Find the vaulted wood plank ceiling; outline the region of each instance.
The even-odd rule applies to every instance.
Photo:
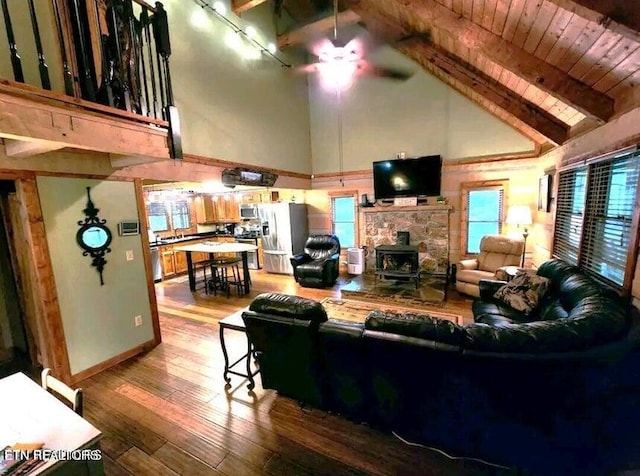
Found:
[[[425,69],[538,143],[564,143],[574,131],[581,131],[605,122],[618,114],[640,105],[638,86],[640,79],[640,2],[633,0],[340,0],[341,17],[346,24],[359,20],[370,32],[417,62]],[[279,40],[280,47],[304,47],[305,39],[323,32],[330,33],[332,22],[318,22],[321,16],[331,14],[331,0],[275,0],[275,10],[286,9],[298,23],[298,27],[282,36]]]

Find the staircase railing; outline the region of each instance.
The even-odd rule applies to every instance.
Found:
[[[178,113],[173,101],[169,60],[171,52],[167,14],[159,1],[153,7],[143,0],[32,0],[16,2],[0,1],[7,43],[5,48],[0,38],[0,76],[21,83],[126,111],[152,119],[154,124],[165,121],[169,125],[170,152],[171,158],[182,158],[181,141]],[[2,52],[8,52],[10,61],[3,68]],[[48,41],[58,42],[58,48],[52,48]]]

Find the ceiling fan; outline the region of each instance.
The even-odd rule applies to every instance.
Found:
[[[319,72],[325,82],[334,87],[341,88],[347,85],[357,76],[367,76],[384,78],[401,81],[408,80],[414,73],[397,68],[392,68],[375,65],[366,59],[367,50],[375,49],[374,43],[360,35],[345,42],[338,37],[338,0],[333,0],[333,39],[324,38],[314,42],[308,47],[309,51],[318,58],[316,62],[302,66],[298,70],[305,73]]]

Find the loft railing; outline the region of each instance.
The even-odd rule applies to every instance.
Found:
[[[169,62],[171,51],[167,14],[159,1],[153,7],[143,0],[36,0],[16,1],[0,0],[7,44],[4,49],[0,38],[0,77],[11,78],[17,82],[115,108],[154,120],[149,121],[159,125],[165,120],[169,126],[171,158],[182,158],[180,130],[178,116],[173,100]],[[2,61],[3,51],[9,54],[9,61]]]

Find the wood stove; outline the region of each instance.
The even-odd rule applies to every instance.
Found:
[[[383,245],[375,248],[376,254],[376,278],[394,279],[401,280],[411,279],[415,280],[415,286],[417,289],[420,277],[418,254],[418,247],[407,245]]]

